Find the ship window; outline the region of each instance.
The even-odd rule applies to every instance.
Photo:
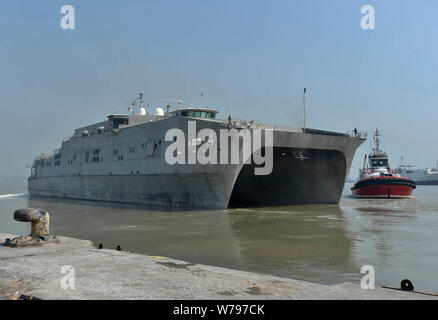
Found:
[[[118,155],[118,149],[113,149],[113,155]]]
[[[213,119],[215,118],[215,114],[214,112],[204,111],[188,111],[184,110],[179,113],[181,116],[190,117],[195,117],[202,118]]]
[[[90,152],[88,151],[89,150],[85,151],[85,163],[89,163],[89,156]]]
[[[60,160],[55,160],[54,165],[56,166],[60,166]]]
[[[135,153],[135,147],[130,147],[129,149],[129,153]]]
[[[77,155],[75,155],[77,154],[73,155],[73,160],[76,160],[77,159]]]
[[[111,122],[111,127],[114,129],[118,129],[120,125],[128,125],[129,123],[129,119],[125,118],[113,118]]]
[[[193,113],[194,115],[193,111],[182,111],[181,114],[181,116],[193,117]]]
[[[386,159],[374,159],[371,161],[372,165],[372,166],[379,167],[384,167],[388,166],[388,160]]]
[[[93,162],[99,162],[100,158],[99,156],[93,156],[92,161]]]

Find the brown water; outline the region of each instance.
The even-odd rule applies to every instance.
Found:
[[[349,196],[351,184],[347,184],[340,205],[300,206],[273,208],[239,209],[215,211],[165,211],[138,206],[84,201],[54,200],[42,198],[27,199],[26,195],[0,196],[0,232],[23,234],[29,233],[29,225],[13,221],[11,212],[20,207],[35,207],[47,210],[51,215],[52,233],[91,240],[96,244],[103,243],[105,248],[114,248],[119,244],[124,249],[151,255],[160,255],[193,262],[221,266],[262,273],[323,283],[336,283],[348,281],[360,282],[360,267],[366,264],[375,266],[376,284],[399,286],[401,279],[409,278],[417,289],[438,292],[438,278],[435,274],[438,267],[438,186],[417,186],[413,199],[387,200],[354,199]]]

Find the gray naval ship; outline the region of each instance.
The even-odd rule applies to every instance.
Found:
[[[355,132],[354,134],[332,132],[313,129],[271,125],[249,121],[217,118],[218,110],[207,107],[182,106],[183,101],[177,100],[178,108],[172,108],[170,98],[165,108],[158,108],[150,115],[143,106],[143,98],[141,93],[132,104],[131,114],[110,114],[105,121],[76,129],[73,136],[63,141],[61,148],[48,155],[42,154],[34,159],[28,181],[29,196],[42,196],[151,205],[180,208],[223,209],[233,207],[280,206],[302,204],[338,204],[356,149],[366,140],[366,135]],[[254,171],[259,165],[250,157],[249,161],[229,164],[218,163],[198,164],[170,164],[165,160],[166,148],[176,140],[166,141],[165,137],[168,130],[176,128],[187,134],[189,122],[196,122],[196,133],[205,128],[214,130],[219,138],[220,129],[272,130],[273,141],[271,150],[273,161],[271,174],[255,176]],[[217,139],[211,143],[219,150],[230,147]],[[242,136],[237,136],[238,142],[242,146]],[[189,151],[190,140],[184,148]],[[259,152],[268,152],[266,147]]]

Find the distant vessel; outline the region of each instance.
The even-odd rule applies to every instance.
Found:
[[[398,171],[400,174],[411,179],[416,182],[417,185],[438,185],[438,172],[437,168],[427,169],[421,169],[415,166],[409,165],[403,165],[403,164],[399,166]]]
[[[374,140],[375,146],[368,158],[368,168],[366,165],[367,155],[365,155],[364,164],[364,168],[360,170],[360,174],[359,179],[351,189],[353,196],[367,198],[397,198],[410,197],[416,186],[415,182],[411,179],[403,176],[397,171],[390,168],[387,154],[380,149],[379,131],[376,129],[374,136]]]
[[[366,136],[357,132],[353,134],[339,133],[313,129],[266,124],[243,120],[221,119],[216,118],[218,111],[207,107],[180,106],[184,101],[168,99],[167,108],[158,108],[151,116],[143,106],[143,97],[141,93],[132,104],[129,114],[111,114],[105,121],[76,129],[72,137],[64,140],[60,149],[55,150],[53,154],[37,156],[31,166],[31,175],[28,180],[28,189],[31,196],[43,196],[164,206],[168,207],[222,209],[229,207],[268,206],[303,204],[338,204],[356,149],[365,141]],[[166,133],[173,129],[179,129],[186,137],[190,135],[189,125],[194,123],[197,136],[202,129],[213,130],[218,138],[222,129],[271,131],[273,138],[273,163],[271,174],[266,175],[253,175],[259,165],[253,161],[255,152],[265,152],[264,148],[252,151],[250,163],[246,163],[169,164],[165,158],[166,150],[173,142],[165,139]],[[189,154],[189,146],[199,149],[208,143],[219,151],[228,150],[233,144],[242,145],[242,136],[236,135],[222,143],[221,139],[209,139],[205,142],[199,138],[189,140],[185,147],[185,156]],[[175,110],[170,110],[170,101],[178,102],[179,107]],[[134,112],[134,108],[139,107],[139,111]]]

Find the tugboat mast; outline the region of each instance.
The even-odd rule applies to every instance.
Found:
[[[376,147],[375,145],[374,152],[376,154],[381,154],[382,152],[380,148],[380,143],[379,136],[381,136],[377,128],[376,129],[373,139],[375,143]]]

